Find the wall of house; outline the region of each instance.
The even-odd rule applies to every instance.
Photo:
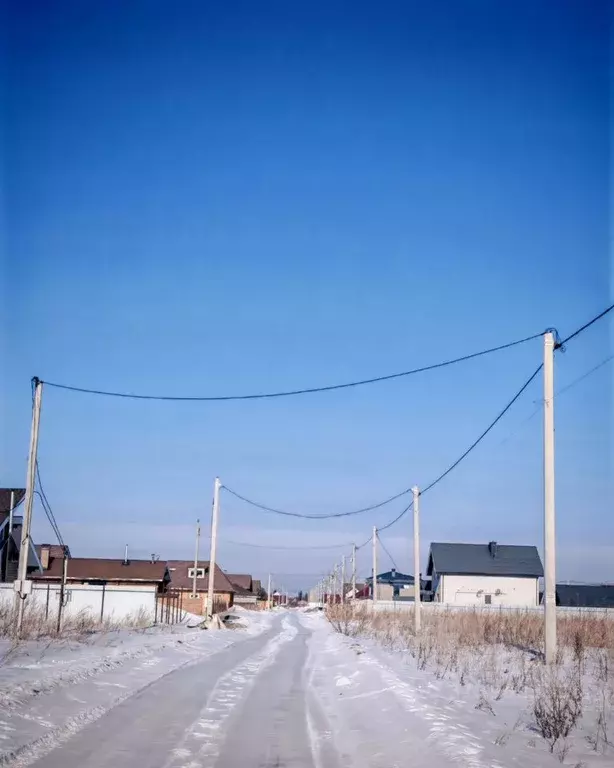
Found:
[[[485,605],[486,601],[485,596],[491,595],[491,605],[534,607],[538,605],[538,580],[533,578],[493,576],[458,575],[444,574],[440,580],[437,588],[436,601],[449,604],[473,606]]]

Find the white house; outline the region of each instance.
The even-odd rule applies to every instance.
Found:
[[[543,567],[536,546],[500,545],[493,541],[487,544],[431,543],[427,571],[427,576],[431,581],[434,602],[467,606],[493,605],[523,607],[535,607],[539,605],[539,579],[543,574]]]

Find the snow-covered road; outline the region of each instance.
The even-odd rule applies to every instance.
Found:
[[[420,686],[371,651],[334,632],[322,615],[283,612],[259,618],[253,634],[232,632],[200,633],[188,644],[114,668],[78,683],[50,691],[29,702],[28,708],[6,713],[0,718],[0,738],[21,735],[23,746],[0,761],[15,766],[33,765],[48,768],[194,768],[306,768],[442,768],[451,764],[472,768],[497,768],[518,764],[519,753],[503,751],[479,729],[481,714],[460,701],[444,700],[432,688]],[[530,750],[523,755],[522,765],[538,765]],[[29,724],[34,728],[29,740],[17,732]]]

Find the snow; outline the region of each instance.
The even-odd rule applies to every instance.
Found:
[[[235,630],[211,632],[181,627],[93,636],[83,643],[27,644],[10,654],[0,669],[0,693],[4,705],[0,717],[0,762],[17,766],[38,765],[48,768],[127,768],[137,763],[150,768],[241,768],[282,765],[288,768],[440,768],[455,765],[468,768],[542,768],[561,764],[533,728],[529,695],[506,689],[497,696],[476,677],[440,676],[432,668],[419,669],[410,654],[380,646],[375,640],[350,638],[335,632],[322,613],[286,610],[260,613],[236,609]],[[601,768],[611,764],[611,755],[591,751],[579,730],[562,764]]]

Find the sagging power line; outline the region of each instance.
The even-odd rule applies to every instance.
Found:
[[[42,383],[49,387],[86,394],[127,399],[186,402],[215,402],[249,400],[270,399],[326,392],[351,388],[388,381],[446,367],[517,346],[543,336],[543,331],[523,338],[504,344],[444,361],[396,373],[377,376],[365,379],[337,384],[282,391],[236,395],[206,396],[189,396],[155,395],[121,392],[82,387],[43,380]]]

